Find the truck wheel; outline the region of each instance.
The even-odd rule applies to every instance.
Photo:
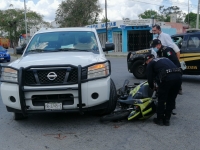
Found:
[[[142,64],[145,62],[142,60],[138,60],[134,62],[132,68],[133,75],[138,79],[145,79],[146,77],[146,66]]]
[[[99,112],[98,115],[104,115],[109,114],[115,110],[117,101],[117,91],[114,83],[112,79],[110,81],[110,96],[108,104],[106,109],[104,109],[102,113],[102,110],[100,114]]]
[[[26,118],[28,118],[21,113],[13,113],[13,119],[16,120],[21,120]]]

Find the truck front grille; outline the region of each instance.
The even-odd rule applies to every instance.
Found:
[[[66,72],[66,70],[38,70],[37,73],[39,81],[41,84],[45,84],[58,83],[63,83],[65,78]],[[49,73],[50,73],[53,72],[58,76],[53,80],[51,80],[47,77]]]
[[[71,68],[70,70],[66,69],[60,69],[48,70],[44,69],[36,70],[29,70],[25,71],[25,85],[42,85],[59,84],[74,84],[78,82],[78,69],[76,68]],[[82,69],[82,79],[86,79],[87,77],[87,71],[86,69]]]
[[[32,71],[26,71],[25,74],[25,84],[27,85],[31,84],[29,85],[33,84],[36,84],[36,81],[34,75]]]

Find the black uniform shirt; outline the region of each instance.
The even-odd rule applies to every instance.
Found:
[[[171,60],[177,67],[181,67],[180,63],[175,52],[172,48],[163,46],[161,48],[157,53],[158,57],[165,57]]]
[[[164,70],[176,68],[178,67],[170,60],[167,58],[164,57],[160,58],[156,58],[152,59],[152,60],[147,66],[147,72],[146,70],[147,76],[149,87],[153,89],[154,85],[154,81],[159,84],[160,82],[158,78],[159,74],[161,70]],[[165,81],[167,81],[179,78],[181,77],[181,74],[179,73],[170,73],[165,77]]]

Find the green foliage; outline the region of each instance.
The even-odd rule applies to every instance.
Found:
[[[183,18],[184,18],[186,14],[182,12],[178,6],[173,6],[165,8],[164,6],[160,6],[159,9],[160,14],[161,18],[160,16],[160,21],[170,22],[170,15],[172,14],[176,14],[177,16],[177,22],[183,22]]]
[[[101,20],[101,23],[105,23],[106,22],[106,18],[104,16]],[[111,22],[110,21],[107,17],[107,22]]]
[[[159,16],[158,12],[157,12],[153,10],[148,10],[138,15],[139,18],[146,19],[151,19],[154,15],[154,18],[158,18]]]
[[[196,26],[197,14],[192,12],[190,12],[190,13],[186,15],[184,22],[188,24],[188,22],[191,28],[196,28]],[[189,23],[188,20],[188,16],[189,18]],[[200,22],[200,19],[199,20]]]
[[[56,22],[60,24],[61,27],[76,27],[85,26],[85,25],[97,23],[98,18],[101,11],[100,6],[98,2],[98,0],[64,0],[66,1],[62,1],[62,2],[59,6],[56,13],[56,19],[55,17]]]
[[[138,16],[140,18],[144,19],[148,19],[152,18],[152,15],[154,15],[154,18],[160,21],[169,22],[170,22],[170,15],[173,14],[177,14],[177,22],[183,22],[183,19],[181,18],[184,18],[186,14],[182,12],[178,6],[173,6],[165,8],[164,6],[160,6],[159,8],[159,12],[157,12],[154,10],[148,10]]]
[[[1,15],[0,22],[0,30],[5,32],[9,33],[8,38],[16,44],[18,41],[19,37],[21,34],[25,34],[25,22],[24,9],[19,9],[9,8],[11,9],[4,10],[0,10],[0,17]],[[27,17],[27,31],[29,32],[32,27],[42,23],[47,23],[43,21],[43,16],[35,12],[28,10],[27,11],[26,15]]]

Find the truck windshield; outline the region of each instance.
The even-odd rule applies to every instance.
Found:
[[[30,42],[30,43],[27,48],[26,53],[30,53],[49,52],[70,51],[79,52],[81,51],[86,52],[91,51],[98,52],[99,50],[95,35],[93,32],[83,31],[65,31],[59,32],[61,31],[57,32],[48,32],[44,33],[36,34]]]

